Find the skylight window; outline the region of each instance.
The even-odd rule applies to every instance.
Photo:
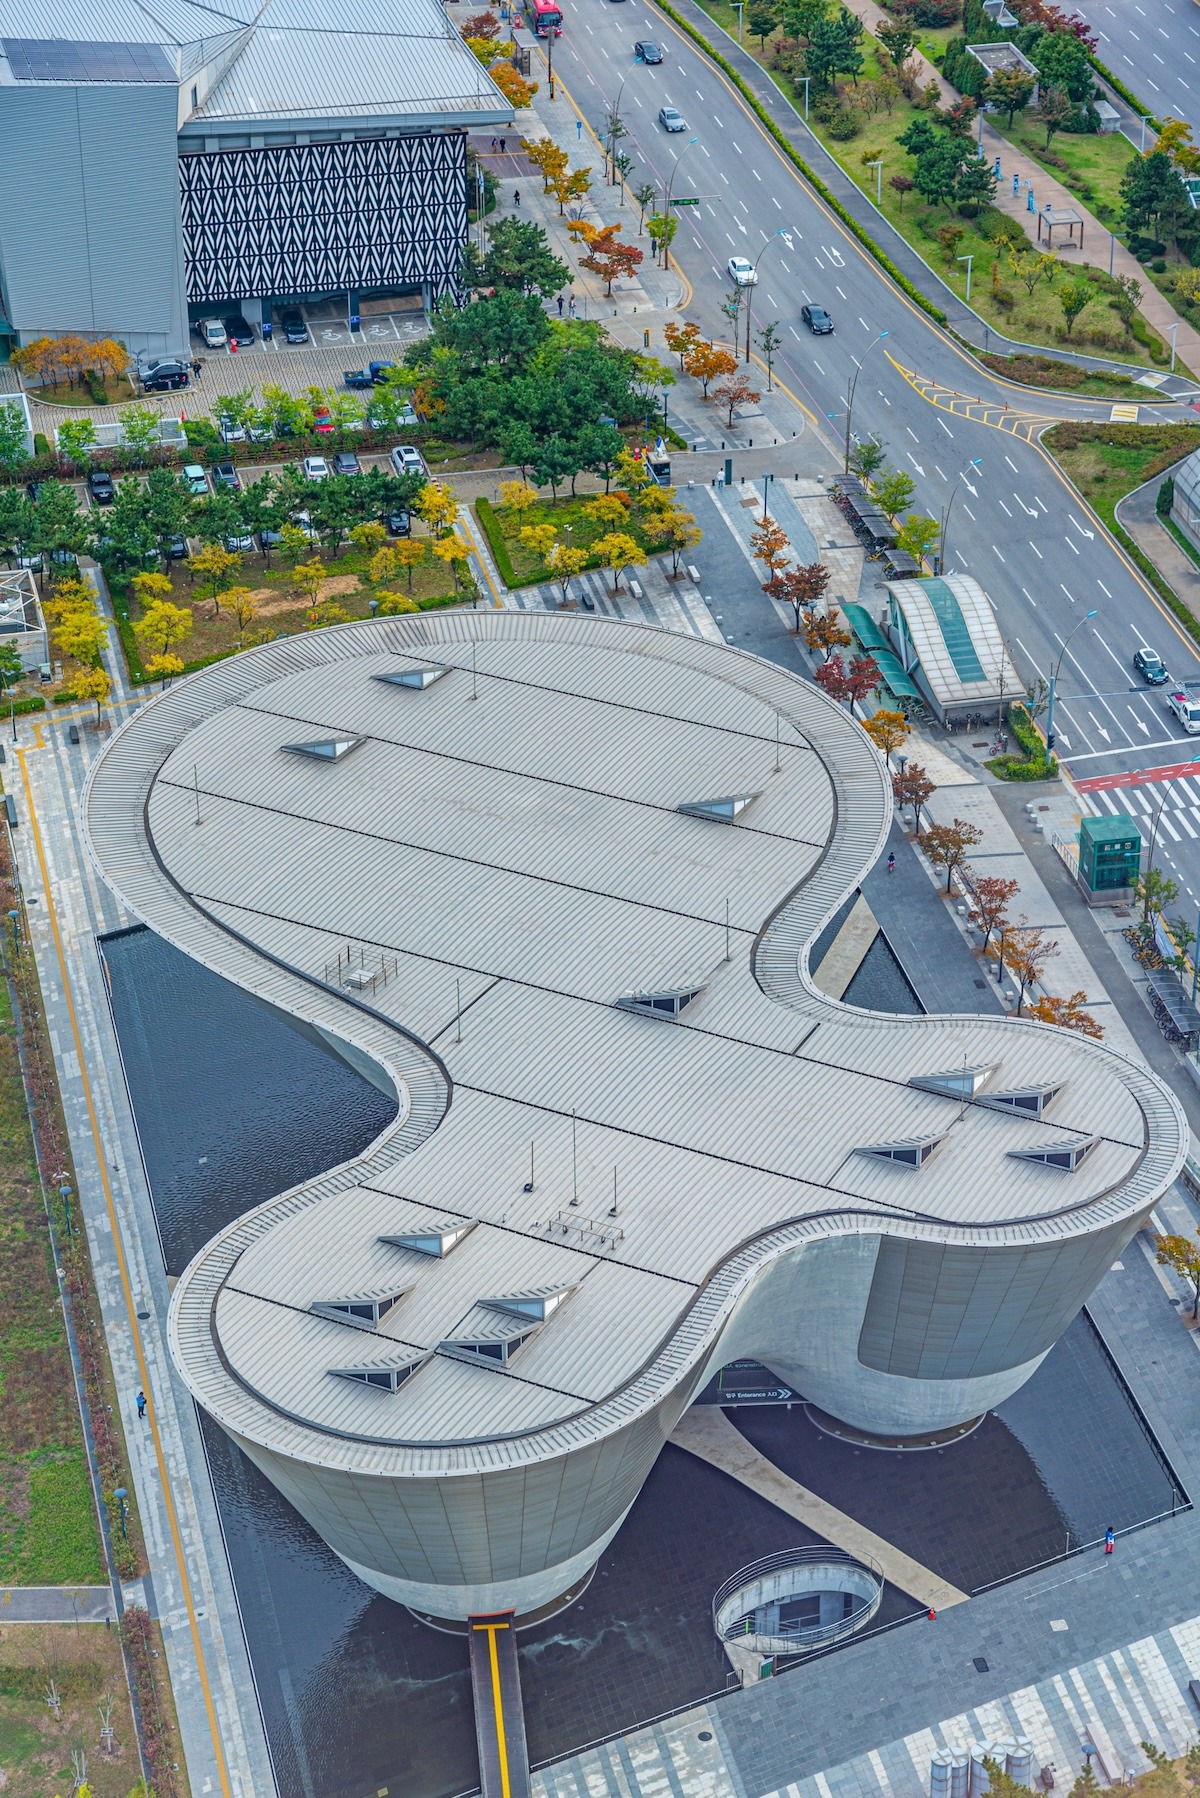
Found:
[[[761,794],[757,791],[733,794],[681,804],[676,809],[682,814],[722,822],[734,822]]]
[[[558,1309],[574,1289],[571,1285],[557,1288],[541,1288],[525,1293],[484,1299],[480,1303],[489,1308],[514,1317],[544,1322]]]
[[[512,1329],[494,1334],[466,1336],[444,1340],[439,1345],[440,1349],[449,1351],[452,1355],[496,1366],[506,1366],[518,1349],[536,1333],[536,1326],[528,1325],[522,1327],[514,1321]]]
[[[986,1094],[982,1102],[991,1107],[1015,1114],[1040,1117],[1061,1089],[1061,1085],[1038,1087]]]
[[[380,1390],[395,1392],[408,1380],[425,1359],[424,1355],[418,1355],[398,1363],[365,1365],[328,1369],[331,1375],[356,1382]]]
[[[425,666],[398,670],[374,675],[372,678],[383,683],[416,690],[425,690],[450,671],[446,666]]]
[[[365,739],[358,737],[340,736],[331,738],[283,745],[285,751],[324,761],[335,762],[341,760],[360,745]]]
[[[1011,1157],[1035,1162],[1067,1171],[1074,1171],[1101,1139],[1094,1136],[1072,1142],[1063,1142],[1025,1149],[1015,1149],[1007,1151]]]
[[[477,1220],[469,1219],[438,1222],[429,1227],[412,1232],[395,1235],[385,1235],[378,1238],[381,1243],[416,1252],[438,1259],[445,1258],[469,1233],[475,1226]]]
[[[616,1001],[618,1008],[659,1016],[676,1017],[701,994],[704,989],[702,985],[635,992],[623,996]]]
[[[912,1088],[958,1100],[973,1099],[996,1069],[994,1065],[960,1068],[941,1073],[909,1078],[908,1085]]]
[[[939,1136],[903,1141],[887,1144],[860,1147],[858,1153],[888,1160],[903,1166],[919,1168],[927,1161],[943,1138]]]
[[[376,1327],[410,1288],[404,1288],[350,1298],[314,1302],[309,1308],[313,1314],[329,1320],[368,1330]]]

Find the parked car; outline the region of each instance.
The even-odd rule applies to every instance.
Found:
[[[226,444],[246,441],[247,433],[245,427],[237,424],[226,416],[222,415],[219,421],[219,431],[222,439]]]
[[[171,560],[181,560],[186,558],[189,553],[188,543],[185,537],[180,534],[167,539],[167,557]]]
[[[236,467],[230,462],[215,464],[212,470],[212,478],[214,489],[222,488],[232,491],[240,491],[242,484]]]
[[[248,437],[251,442],[260,443],[269,443],[273,441],[277,433],[274,427],[269,423],[259,423],[248,427]]]
[[[663,51],[657,43],[642,40],[635,43],[635,57],[638,61],[652,65],[660,64],[664,61]]]
[[[340,450],[333,455],[332,462],[332,474],[345,476],[361,474],[361,467],[358,456],[354,452],[346,450]]]
[[[757,284],[758,279],[757,272],[753,265],[747,258],[740,256],[732,256],[727,263],[727,271],[734,284],[740,287]]]
[[[318,407],[313,414],[311,430],[319,434],[331,434],[334,429],[333,419],[327,407]]]
[[[145,364],[139,371],[139,377],[143,392],[150,393],[181,389],[189,386],[190,372],[186,363],[173,358],[159,358]]]
[[[264,555],[275,549],[279,548],[283,541],[281,531],[271,528],[262,528],[258,534],[260,547]]]
[[[411,535],[411,520],[408,512],[401,509],[396,509],[386,514],[383,521],[389,534],[396,537],[407,537]]]
[[[300,310],[292,308],[282,314],[281,323],[287,344],[302,344],[308,342],[308,330]]]
[[[674,107],[665,105],[660,110],[658,116],[659,122],[668,133],[681,133],[687,129],[685,119]]]
[[[254,547],[254,537],[248,533],[241,533],[222,539],[222,545],[227,552],[234,553],[241,553],[252,551]]]
[[[181,473],[181,477],[189,493],[194,496],[207,496],[209,492],[209,484],[204,470],[200,465],[190,464],[183,467]]]
[[[390,413],[386,419],[368,409],[365,422],[371,429],[392,428],[397,424],[411,426],[419,425],[420,419],[415,409],[409,401],[404,401],[396,413]]]
[[[208,349],[215,350],[227,347],[228,341],[225,327],[219,318],[207,318],[198,321],[194,328]]]
[[[235,314],[227,317],[222,321],[228,340],[240,347],[251,345],[255,342],[255,334],[253,328],[243,315]]]
[[[93,502],[98,505],[106,505],[112,503],[114,496],[114,486],[111,473],[105,469],[92,469],[87,476],[87,488]]]
[[[368,371],[372,385],[381,385],[386,381],[388,374],[397,366],[391,361],[372,361],[369,365]]]
[[[373,384],[372,375],[367,371],[362,369],[346,370],[343,376],[343,384],[347,389],[358,390],[370,389]]]
[[[831,334],[834,330],[833,321],[825,309],[817,304],[805,304],[801,309],[801,319],[814,334]]]
[[[415,447],[408,445],[401,445],[392,449],[389,458],[394,472],[398,475],[413,474],[422,474],[426,472],[423,458]]]
[[[1168,671],[1157,653],[1143,645],[1134,652],[1133,665],[1136,671],[1146,684],[1157,686],[1168,682]]]
[[[305,458],[302,463],[302,470],[305,477],[311,480],[325,480],[329,474],[329,464],[324,456],[310,456]],[[306,521],[306,530],[310,521]]]

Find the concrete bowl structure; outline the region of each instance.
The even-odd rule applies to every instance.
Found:
[[[1049,1026],[993,1016],[900,1018],[847,1009],[818,992],[807,977],[807,949],[880,852],[892,817],[889,781],[877,753],[847,713],[790,673],[726,647],[619,622],[516,612],[449,612],[344,625],[240,654],[155,697],[116,736],[93,770],[84,800],[88,838],[102,872],[130,908],[178,947],[322,1038],[398,1101],[395,1119],[360,1157],[245,1214],[211,1240],[179,1279],[169,1320],[172,1351],[191,1392],[355,1572],[379,1591],[437,1617],[538,1609],[573,1587],[614,1537],[679,1416],[719,1365],[754,1356],[824,1411],[868,1433],[924,1435],[1001,1402],[1030,1375],[1181,1166],[1188,1134],[1179,1105],[1154,1075],[1101,1045]]]

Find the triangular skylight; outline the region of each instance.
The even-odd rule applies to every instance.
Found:
[[[514,1318],[509,1329],[500,1324],[496,1331],[443,1340],[438,1346],[453,1355],[495,1366],[506,1366],[511,1357],[536,1331],[537,1326],[526,1320],[520,1323]]]
[[[385,1235],[378,1238],[381,1243],[421,1253],[434,1258],[445,1258],[451,1251],[475,1226],[477,1220],[469,1219],[438,1222],[428,1227],[411,1232],[394,1235]]]
[[[374,679],[384,683],[417,690],[425,690],[450,671],[446,666],[426,666],[410,668],[373,675]]]
[[[1053,1085],[985,1094],[981,1102],[987,1105],[1010,1113],[1040,1117],[1061,1089],[1061,1084]]]
[[[624,995],[616,1001],[618,1008],[659,1016],[676,1017],[705,990],[702,985],[634,992]]]
[[[959,1100],[974,1098],[986,1081],[995,1071],[995,1064],[983,1066],[960,1068],[937,1074],[910,1077],[908,1086],[927,1092]]]
[[[381,1390],[395,1392],[417,1369],[425,1358],[423,1353],[398,1362],[328,1369],[330,1374]]]
[[[304,755],[315,759],[333,762],[339,761],[360,745],[364,739],[359,737],[341,736],[307,742],[287,744],[283,746],[288,752]]]
[[[312,1313],[335,1322],[344,1323],[367,1330],[374,1328],[380,1321],[410,1289],[406,1287],[348,1298],[313,1302],[309,1308]]]
[[[1073,1172],[1101,1139],[1095,1136],[1072,1142],[1063,1142],[1025,1149],[1015,1149],[1007,1151],[1011,1157],[1035,1162]]]
[[[891,1161],[901,1165],[920,1168],[933,1152],[943,1138],[939,1136],[902,1141],[886,1144],[859,1147],[859,1153]]]
[[[724,822],[733,822],[761,795],[758,791],[733,794],[681,804],[676,808],[681,814]]]
[[[480,1302],[490,1309],[518,1318],[540,1322],[545,1322],[575,1289],[570,1286],[554,1288],[540,1288],[529,1292],[500,1297],[486,1298]]]

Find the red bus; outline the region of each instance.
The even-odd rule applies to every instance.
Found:
[[[544,37],[553,32],[554,36],[561,35],[561,31],[563,15],[560,7],[552,0],[533,0],[532,11],[532,23],[535,34]]]

